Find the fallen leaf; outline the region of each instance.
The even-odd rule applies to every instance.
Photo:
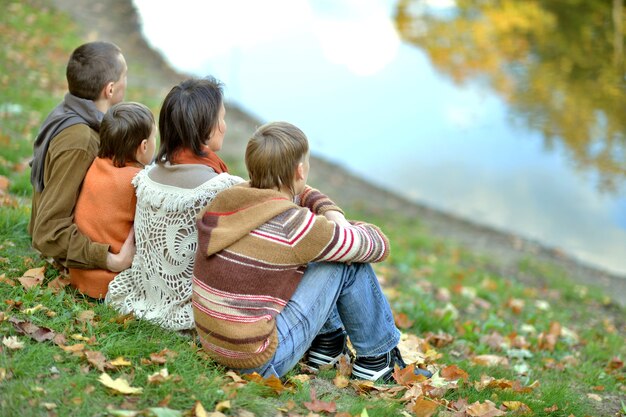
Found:
[[[414,383],[419,382],[426,380],[425,375],[415,375],[415,365],[411,364],[402,369],[396,365],[394,369],[393,376],[394,379],[399,385],[408,386]]]
[[[430,417],[434,415],[439,407],[439,404],[433,401],[428,400],[421,398],[417,400],[412,408],[413,413],[418,417]]]
[[[481,403],[477,401],[467,407],[466,412],[469,416],[476,417],[493,417],[502,416],[506,414],[506,413],[496,407],[494,403],[486,399],[485,402]]]
[[[593,400],[598,402],[602,402],[602,397],[596,394],[592,393],[588,393],[587,396],[589,398]]]
[[[525,414],[532,413],[532,410],[525,403],[518,401],[503,401],[502,404],[509,410],[516,412],[516,414]]]
[[[45,267],[46,266],[42,267],[30,269],[25,272],[22,277],[18,278],[20,282],[25,289],[29,289],[33,287],[38,286],[42,284],[45,276]]]
[[[544,411],[548,413],[551,413],[559,410],[559,407],[555,404],[550,407],[548,407],[544,408]]]
[[[135,387],[131,387],[127,380],[121,377],[114,380],[105,372],[100,375],[98,381],[107,387],[120,394],[138,394],[142,393],[143,389]]]
[[[52,290],[53,293],[57,293],[62,290],[67,286],[71,283],[70,282],[69,278],[59,276],[59,277],[54,278],[53,280],[48,283],[47,287]]]
[[[9,320],[14,326],[17,331],[21,333],[30,337],[38,342],[42,342],[48,340],[53,340],[57,334],[54,331],[48,328],[38,326],[29,321],[24,320],[13,317],[12,316]]]
[[[409,318],[407,314],[403,313],[395,313],[394,311],[393,315],[396,326],[401,329],[407,329],[411,327],[414,323],[414,321]]]
[[[200,401],[196,401],[196,402],[193,409],[194,417],[207,417],[208,415],[205,409],[201,403]]]
[[[244,379],[266,386],[272,389],[275,393],[279,394],[287,389],[282,383],[279,378],[274,375],[272,375],[266,378],[261,377],[258,373],[254,372],[256,373],[248,374],[244,375]]]
[[[163,368],[158,372],[148,376],[146,381],[150,384],[158,384],[166,381],[170,379],[170,376],[167,368]]]
[[[337,374],[333,380],[333,384],[338,388],[344,388],[348,386],[350,382],[349,383],[349,379],[346,376]]]
[[[440,374],[444,379],[452,381],[453,380],[463,379],[466,382],[469,377],[467,372],[461,369],[456,365],[445,366],[442,370],[441,368]]]
[[[84,353],[86,358],[88,362],[98,369],[100,371],[103,373],[106,361],[105,355],[98,351],[85,351]]]
[[[624,366],[624,362],[618,357],[613,357],[609,362],[607,366],[607,369],[612,370],[616,370],[620,369]]]
[[[24,343],[18,340],[17,336],[10,336],[8,337],[3,337],[2,341],[3,345],[10,349],[17,350],[17,349],[21,349],[24,347]]]
[[[131,362],[120,356],[113,360],[108,363],[112,366],[118,367],[121,366],[131,366],[132,364]]]
[[[509,363],[507,358],[502,356],[485,354],[486,355],[478,355],[471,358],[472,362],[478,365],[487,366],[508,366]]]
[[[215,407],[215,411],[220,412],[231,408],[231,404],[229,400],[225,400],[227,401],[222,401],[217,403]]]
[[[85,348],[85,344],[81,343],[77,343],[79,344],[60,346],[64,351],[71,353],[82,355]]]
[[[335,402],[325,402],[320,400],[316,398],[316,392],[315,388],[311,388],[310,394],[311,402],[304,402],[303,405],[309,410],[315,412],[320,412],[324,411],[327,412],[332,413],[336,412],[336,406]]]
[[[91,310],[82,310],[77,314],[76,319],[79,322],[92,324],[95,316],[95,312]]]
[[[4,273],[0,275],[0,283],[3,283],[13,287],[14,286],[16,285],[15,281],[9,278],[6,278],[6,274]]]
[[[40,405],[44,408],[49,411],[53,410],[57,408],[57,404],[48,402],[42,402]]]

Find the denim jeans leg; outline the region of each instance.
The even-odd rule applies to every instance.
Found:
[[[331,326],[337,324],[337,311],[359,356],[371,356],[386,353],[398,344],[400,334],[394,323],[390,307],[381,289],[374,271],[369,264],[311,263],[307,269],[296,291],[284,309],[276,318],[278,334],[278,347],[272,360],[261,368],[265,377],[274,374],[282,376],[295,366],[310,346],[313,339],[325,326],[332,332]]]

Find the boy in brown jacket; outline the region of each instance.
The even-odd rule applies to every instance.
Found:
[[[89,269],[94,268],[106,269],[117,272],[129,267],[134,253],[133,232],[130,233],[120,252],[116,254],[109,252],[109,245],[93,242],[79,231],[74,221],[74,209],[84,177],[98,151],[100,123],[105,112],[113,105],[123,100],[126,88],[127,66],[122,52],[116,45],[106,42],[91,42],[79,46],[71,55],[67,65],[66,73],[69,91],[62,102],[47,116],[34,143],[34,157],[31,163],[31,181],[33,189],[31,220],[29,226],[33,247],[41,252],[43,256],[52,257],[66,267]]]

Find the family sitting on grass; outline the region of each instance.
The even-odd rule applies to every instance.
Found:
[[[370,263],[384,260],[389,254],[389,241],[376,225],[346,220],[342,210],[326,196],[307,185],[310,146],[304,133],[291,123],[275,122],[262,125],[252,135],[244,155],[249,181],[228,173],[227,165],[218,157],[226,131],[222,84],[212,77],[185,80],[171,89],[162,104],[158,122],[160,145],[155,157],[157,131],[153,114],[141,103],[123,102],[126,86],[127,66],[120,48],[109,42],[91,42],[76,48],[67,65],[68,94],[44,122],[34,146],[31,179],[34,189],[30,227],[33,247],[69,268],[71,285],[86,296],[102,300],[123,314],[130,313],[171,330],[195,329],[205,352],[217,363],[240,372],[282,377],[304,357],[307,365],[316,368],[335,364],[343,357],[353,361],[352,374],[354,378],[390,382],[395,366],[406,367],[397,346],[400,336],[389,306]],[[416,368],[417,373],[430,377],[428,370]],[[356,356],[347,347],[348,337]]]

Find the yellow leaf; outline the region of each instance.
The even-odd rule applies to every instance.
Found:
[[[207,417],[208,415],[205,409],[202,405],[200,401],[196,401],[194,408],[195,417]]]
[[[132,387],[129,385],[128,381],[120,377],[114,380],[105,372],[101,374],[98,380],[100,382],[107,387],[113,390],[117,393],[124,394],[138,394],[142,393],[143,389],[142,388]]]
[[[215,407],[215,410],[216,412],[220,412],[224,410],[232,408],[229,400],[225,400],[225,401],[218,402]]]
[[[132,364],[131,362],[120,356],[113,360],[108,363],[113,366],[131,366]]]

